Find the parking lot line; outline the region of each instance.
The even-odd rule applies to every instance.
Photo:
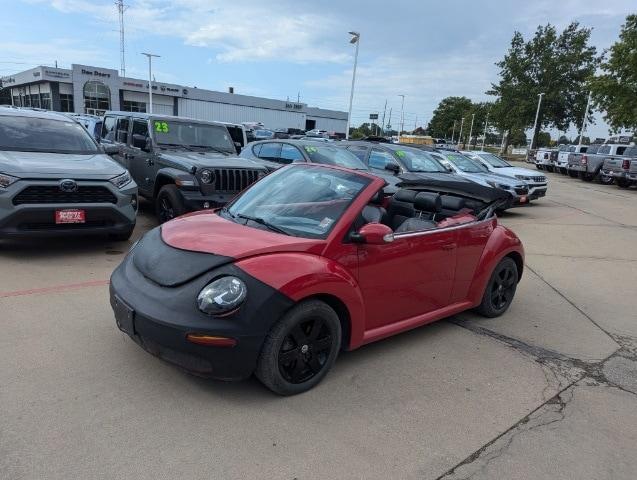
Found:
[[[66,291],[98,286],[104,286],[109,284],[109,280],[96,280],[94,281],[90,281],[78,283],[58,285],[34,289],[29,289],[5,292],[0,292],[0,298],[4,298],[11,297],[31,295]]]

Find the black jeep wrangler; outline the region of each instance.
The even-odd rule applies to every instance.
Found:
[[[256,162],[235,156],[237,147],[226,125],[221,123],[195,120],[186,118],[133,112],[110,111],[105,113],[100,140],[106,150],[114,159],[127,168],[138,186],[140,195],[154,202],[156,213],[160,224],[189,211],[223,206],[238,193],[266,174],[267,170]]]

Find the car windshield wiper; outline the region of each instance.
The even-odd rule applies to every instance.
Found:
[[[166,143],[159,143],[158,145],[161,147],[183,148],[189,151],[197,151],[190,147],[192,146],[182,144]]]
[[[283,229],[269,222],[262,218],[258,217],[251,216],[240,213],[234,214],[228,211],[229,214],[235,218],[240,218],[248,220],[260,224],[273,231],[279,233],[286,235],[291,235],[290,233]]]
[[[219,153],[228,154],[232,154],[232,152],[227,150],[224,150],[220,148],[212,146],[204,145],[189,145],[189,147],[193,148],[208,149]]]

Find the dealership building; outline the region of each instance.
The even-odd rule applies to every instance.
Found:
[[[117,70],[90,66],[73,64],[71,69],[66,69],[41,66],[12,75],[0,77],[2,87],[10,92],[5,98],[16,106],[40,108],[57,111],[101,115],[107,110],[118,110],[144,112],[148,111],[148,81],[120,76]],[[153,81],[152,89],[153,112],[157,113],[201,119],[236,123],[245,122],[261,122],[268,128],[294,128],[308,130],[315,128],[332,132],[345,133],[347,122],[347,112],[310,107],[304,103],[263,98],[236,94],[231,91],[221,92]]]

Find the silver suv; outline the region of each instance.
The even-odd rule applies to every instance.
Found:
[[[106,234],[117,240],[129,239],[135,225],[137,206],[137,187],[127,170],[111,159],[80,124],[66,115],[48,112],[16,109],[0,109],[0,237],[21,236],[36,236],[74,234]]]

